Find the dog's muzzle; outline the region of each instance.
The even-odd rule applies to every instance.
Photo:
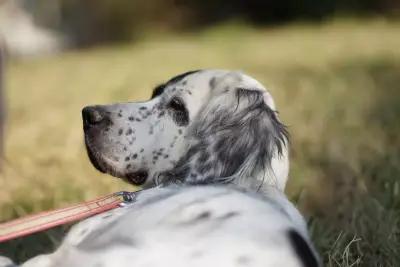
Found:
[[[100,154],[99,149],[100,149],[97,144],[102,143],[98,141],[100,135],[110,127],[112,123],[109,116],[105,110],[100,106],[90,106],[83,108],[82,113],[83,126],[85,141],[86,146],[88,155],[91,162],[97,170],[102,172],[106,172],[105,165],[102,159],[99,155]]]

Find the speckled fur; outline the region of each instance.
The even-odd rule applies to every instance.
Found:
[[[123,208],[104,213],[84,221],[73,227],[59,248],[53,254],[37,256],[22,265],[28,267],[63,267],[72,266],[123,267],[127,266],[222,267],[246,266],[263,267],[320,267],[318,258],[309,239],[304,219],[283,193],[288,173],[288,135],[284,126],[278,119],[274,102],[271,96],[259,82],[241,73],[217,70],[205,70],[184,73],[155,88],[151,101],[90,107],[84,111],[85,141],[91,161],[99,170],[124,179],[133,184],[141,184],[148,188],[139,193],[135,202]],[[15,266],[3,259],[10,266]]]
[[[202,184],[231,182],[257,188],[263,185],[273,185],[283,190],[286,183],[288,171],[288,136],[285,126],[279,121],[273,99],[266,89],[257,81],[243,73],[221,70],[199,70],[181,74],[156,87],[150,100],[146,102],[113,104],[93,107],[99,111],[107,122],[102,125],[85,128],[85,141],[92,160],[99,170],[124,179],[132,183],[150,187],[161,184],[178,183]],[[147,174],[146,179],[137,179],[137,172]]]

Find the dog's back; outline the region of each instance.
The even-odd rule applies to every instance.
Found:
[[[155,267],[162,266],[257,266],[308,267],[319,266],[313,249],[308,240],[304,221],[295,208],[287,201],[282,202],[280,198],[286,199],[279,191],[269,192],[267,197],[244,192],[229,187],[213,186],[202,186],[200,187],[173,187],[149,189],[139,194],[136,202],[122,209],[95,217],[80,224],[73,228],[61,247],[54,254],[31,260],[23,266],[133,266],[137,267],[151,266]]]

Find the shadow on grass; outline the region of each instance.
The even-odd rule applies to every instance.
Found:
[[[17,265],[31,258],[40,254],[44,254],[53,252],[59,245],[63,237],[67,232],[71,226],[60,226],[46,231],[21,238],[15,239],[4,243],[0,243],[0,255],[8,257],[14,260]]]

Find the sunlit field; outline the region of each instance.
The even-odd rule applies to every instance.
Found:
[[[192,34],[170,35],[150,35],[135,43],[69,52],[45,58],[12,60],[8,65],[6,86],[8,102],[8,117],[6,147],[6,161],[0,176],[0,220],[6,220],[42,210],[63,206],[122,189],[136,190],[119,180],[95,171],[87,158],[83,143],[81,110],[85,105],[144,100],[149,97],[154,86],[181,72],[202,68],[221,68],[242,70],[259,80],[272,92],[282,119],[288,126],[291,137],[291,170],[287,193],[307,217],[314,240],[327,266],[398,266],[400,262],[400,48],[400,22],[375,19],[363,21],[337,20],[320,25],[302,24],[291,26],[254,29],[240,24],[229,24]],[[0,249],[20,261],[42,249],[32,236],[30,240],[20,240],[1,245]],[[57,245],[59,239],[52,233],[35,238],[43,240],[48,248]]]

